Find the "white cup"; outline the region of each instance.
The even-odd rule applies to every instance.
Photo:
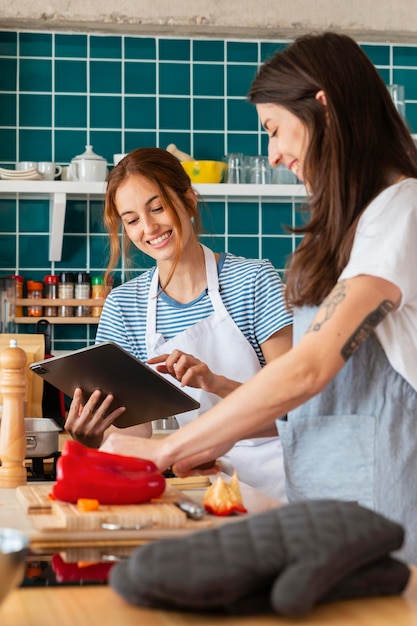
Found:
[[[82,182],[105,182],[108,174],[107,163],[104,159],[75,159],[70,163],[69,170],[69,175],[71,180]]]
[[[38,162],[22,161],[21,161],[17,163],[16,168],[18,170],[24,170],[33,169],[33,168],[37,169],[38,165]]]
[[[61,181],[71,181],[72,179],[70,176],[70,167],[68,166],[64,166],[62,167],[61,176]]]
[[[44,180],[53,180],[60,175],[62,171],[62,167],[52,162],[39,162],[37,168],[39,173],[43,174]]]

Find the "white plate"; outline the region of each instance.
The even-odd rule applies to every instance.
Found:
[[[36,168],[32,168],[25,170],[15,170],[4,168],[0,168],[0,178],[6,180],[41,180],[45,177],[38,172]]]

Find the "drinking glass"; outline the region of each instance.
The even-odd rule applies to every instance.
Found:
[[[252,184],[267,184],[271,182],[271,168],[268,161],[268,158],[263,156],[254,156],[249,158],[248,169],[248,182]]]
[[[227,161],[228,165],[227,174],[227,184],[240,184],[245,182],[245,178],[244,155],[241,153],[232,153],[227,156]]]
[[[405,103],[404,86],[397,84],[392,84],[388,86],[388,90],[390,94],[396,108],[403,118],[405,119]]]

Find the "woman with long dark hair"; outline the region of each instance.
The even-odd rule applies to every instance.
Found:
[[[297,232],[305,235],[288,268],[286,297],[294,312],[294,348],[265,366],[259,373],[190,425],[162,441],[131,440],[128,448],[112,435],[103,447],[110,451],[123,451],[154,459],[160,468],[173,464],[178,473],[186,473],[203,460],[225,451],[234,441],[276,421],[283,446],[289,501],[307,498],[335,498],[358,502],[402,523],[406,530],[405,559],[417,563],[417,434],[417,151],[407,126],[398,113],[376,69],[356,42],[342,34],[327,33],[303,36],[268,60],[260,69],[248,94],[269,137],[269,160],[272,165],[284,164],[306,184],[308,220]]]

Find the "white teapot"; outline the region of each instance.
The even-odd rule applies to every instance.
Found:
[[[69,176],[70,180],[82,182],[102,182],[106,181],[109,172],[106,159],[94,153],[91,145],[87,145],[84,153],[73,158],[69,166]]]

